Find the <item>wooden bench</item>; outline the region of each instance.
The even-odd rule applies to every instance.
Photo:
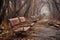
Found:
[[[9,19],[9,22],[11,27],[15,33],[21,33],[22,31],[26,31],[25,32],[31,28],[29,27],[24,27],[26,26],[20,27],[22,26],[17,27],[18,24],[19,26],[22,22],[22,25],[25,21],[26,23],[26,18],[22,17],[18,17],[20,18],[15,18]],[[15,25],[17,28],[14,29]]]

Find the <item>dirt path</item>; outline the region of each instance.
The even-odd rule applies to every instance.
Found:
[[[28,32],[25,36],[26,37],[21,38],[21,37],[10,36],[5,39],[6,38],[2,37],[3,39],[0,40],[60,40],[60,29],[59,29],[52,27],[46,25],[47,23],[47,21],[43,21],[46,19],[39,21],[36,23],[35,24],[33,28],[32,26],[32,30]],[[28,35],[27,36],[27,34],[28,34]]]

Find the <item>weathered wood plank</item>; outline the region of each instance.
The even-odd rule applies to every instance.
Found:
[[[30,29],[30,27],[21,27],[16,29],[13,31],[17,32],[24,31],[22,30],[26,31]]]
[[[21,22],[25,22],[27,20],[23,17],[18,17],[20,18],[17,17],[15,18],[9,19],[9,23],[10,22],[12,26],[14,26],[21,23]]]

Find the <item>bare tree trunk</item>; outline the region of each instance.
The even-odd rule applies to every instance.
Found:
[[[25,17],[28,17],[28,13],[31,6],[31,0],[28,0],[28,3],[25,5],[27,5],[26,10],[24,14]]]

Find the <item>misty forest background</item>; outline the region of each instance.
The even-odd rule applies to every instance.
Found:
[[[31,17],[32,16],[38,16],[40,19],[40,17],[43,18],[45,17],[48,18],[46,17],[56,19],[60,20],[59,16],[60,18],[60,0],[2,0],[3,2],[4,3],[1,2],[0,6],[1,4],[0,10],[0,14],[1,18],[3,18],[5,20],[19,16],[21,16],[19,17],[23,16],[27,18]]]

